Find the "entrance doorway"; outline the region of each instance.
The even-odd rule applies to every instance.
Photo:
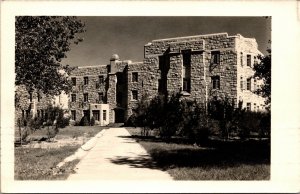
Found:
[[[123,123],[124,121],[124,110],[122,109],[115,109],[115,123]]]
[[[92,113],[95,120],[100,121],[100,111],[98,110],[93,110]]]

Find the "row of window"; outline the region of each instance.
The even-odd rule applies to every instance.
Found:
[[[246,66],[251,67],[252,67],[252,55],[248,54],[246,56]],[[244,64],[244,56],[242,52],[241,51],[240,61],[242,67]],[[257,58],[258,57],[254,56],[254,64],[258,63],[257,62]]]
[[[33,93],[31,92],[29,92],[29,101],[32,102],[33,100]],[[37,99],[39,103],[41,99],[42,98],[40,94],[41,93],[37,93]]]
[[[246,82],[246,90],[252,91],[252,89],[255,91],[257,88],[257,81],[256,79],[248,78],[247,77]],[[240,82],[240,86],[241,90],[244,90],[245,89],[244,86],[244,81],[242,76],[241,75]],[[252,79],[253,80],[253,89],[252,87]]]
[[[259,111],[263,108],[265,107],[261,104],[261,106],[257,105],[259,104],[253,103],[253,108],[252,105],[249,101],[246,105],[246,109],[247,111],[251,111],[252,110],[256,112],[257,111]]]
[[[138,91],[136,90],[132,90],[132,100],[138,100]],[[98,98],[99,102],[103,102],[104,100],[104,95],[101,91],[101,93],[98,93]],[[83,100],[84,102],[88,102],[89,100],[89,98],[88,93],[84,93],[83,96],[84,97]],[[76,102],[76,94],[71,94],[71,102]]]
[[[138,72],[132,72],[132,82],[138,82]],[[99,76],[98,81],[98,83],[103,84],[104,82],[104,76]],[[84,85],[88,85],[89,83],[89,77],[85,76],[87,77],[84,77]],[[77,82],[76,84],[76,77],[72,77],[71,80],[73,86],[76,86]]]
[[[95,120],[100,121],[100,111],[98,110],[93,110],[92,113]],[[76,110],[71,110],[71,119],[75,121],[76,119]],[[107,110],[103,110],[102,114],[103,118],[103,121],[106,121],[107,119]],[[89,117],[89,110],[83,110],[83,114],[84,116]]]

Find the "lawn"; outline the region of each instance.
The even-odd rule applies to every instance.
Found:
[[[195,146],[191,144],[183,143],[176,143],[171,141],[167,143],[158,138],[152,137],[147,138],[139,136],[141,131],[137,128],[127,128],[131,135],[144,147],[154,160],[156,168],[166,171],[176,180],[270,180],[270,149],[269,142],[265,141],[257,141],[253,140],[249,141],[230,141],[212,140],[205,146]]]
[[[78,144],[74,144],[71,146],[62,146],[55,148],[45,149],[39,148],[19,147],[15,147],[15,180],[55,180],[66,179],[73,170],[79,160],[74,160],[65,164],[61,168],[56,168],[56,165],[62,161],[67,157],[71,155],[77,151],[80,147],[83,141],[78,141]],[[101,131],[104,127],[94,126],[83,127],[75,126],[69,126],[59,130],[59,132],[55,138],[55,142],[53,144],[62,142],[61,140],[73,138],[76,139],[81,137],[85,137],[86,141]],[[30,135],[30,139],[41,139],[42,137],[46,137],[46,129],[41,129]]]

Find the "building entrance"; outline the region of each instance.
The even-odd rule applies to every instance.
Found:
[[[115,109],[115,123],[123,123],[124,121],[124,110],[122,109]]]

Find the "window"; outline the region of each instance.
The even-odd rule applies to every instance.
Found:
[[[256,113],[257,109],[256,110],[257,107],[255,102],[254,104],[253,108],[254,106],[254,110]]]
[[[183,91],[190,92],[190,78],[183,78]]]
[[[240,77],[240,87],[242,91],[244,88],[244,86],[243,77]]]
[[[32,92],[29,92],[29,99],[31,103],[33,99],[32,100],[33,96],[32,98]]]
[[[132,99],[134,100],[138,100],[138,94],[137,90],[133,90],[132,93]]]
[[[41,110],[41,117],[44,118],[44,110]]]
[[[39,92],[38,94],[37,92],[37,97],[39,103],[41,98],[40,93]]]
[[[22,110],[22,118],[26,117],[25,116],[25,112],[26,111]]]
[[[106,121],[106,117],[107,111],[105,110],[103,110],[103,120]]]
[[[88,102],[88,93],[84,93],[84,102]]]
[[[71,100],[72,102],[76,102],[76,94],[71,94]]]
[[[76,119],[76,110],[71,110],[71,119],[75,121]]]
[[[243,53],[241,51],[240,61],[242,67],[243,65]]]
[[[220,62],[220,52],[218,51],[212,51],[211,54],[211,64],[219,64]]]
[[[258,80],[254,79],[254,88],[253,86],[254,92],[256,90],[257,86],[257,81]]]
[[[212,80],[212,85],[213,89],[220,89],[220,76],[214,76],[210,79]]]
[[[39,119],[40,115],[40,110],[37,110],[37,116]]]
[[[247,111],[251,111],[251,103],[247,103],[246,105],[246,109]]]
[[[258,57],[254,56],[254,65],[257,65],[258,63],[257,58]]]
[[[73,77],[71,78],[72,86],[76,86],[76,77]]]
[[[132,82],[138,82],[138,73],[137,72],[133,72],[132,75]]]
[[[26,118],[30,118],[29,117],[31,113],[31,111],[30,110],[26,110]]]
[[[190,80],[191,74],[191,55],[190,51],[184,51],[183,54],[183,73],[182,71],[183,75],[183,91],[190,92],[191,88],[190,84],[191,80],[190,82],[191,78]]]
[[[102,92],[98,94],[99,96],[99,102],[103,102],[103,93]]]
[[[251,67],[251,55],[247,55],[247,66]]]
[[[88,85],[88,81],[89,81],[88,77],[84,77],[84,85]]]
[[[247,90],[249,90],[250,92],[251,88],[251,78],[248,78],[247,81]]]
[[[100,84],[104,83],[104,76],[99,76],[99,82]]]

